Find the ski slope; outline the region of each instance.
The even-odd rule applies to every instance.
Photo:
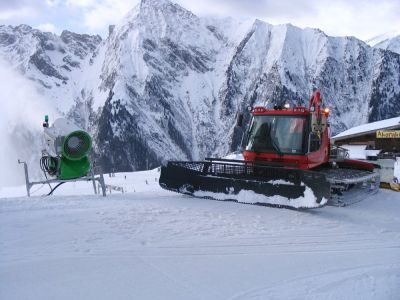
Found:
[[[105,198],[93,195],[91,183],[72,183],[63,185],[50,197],[39,196],[49,191],[47,186],[33,188],[35,196],[27,199],[24,187],[0,189],[0,299],[364,299],[399,299],[400,291],[400,193],[384,190],[360,202],[346,208],[328,207],[305,211],[297,211],[193,198],[162,190],[157,184],[158,172],[154,171],[116,174],[113,178],[106,176],[106,183],[123,186],[127,193],[113,193]]]

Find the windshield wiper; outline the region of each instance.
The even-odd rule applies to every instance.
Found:
[[[278,145],[276,141],[272,136],[271,131],[271,126],[269,132],[269,137],[271,141],[271,144],[278,154],[278,155],[283,156],[283,154]]]
[[[272,145],[276,151],[280,156],[283,156],[283,154],[276,142],[276,140],[271,137]]]

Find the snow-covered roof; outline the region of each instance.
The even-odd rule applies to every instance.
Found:
[[[331,138],[334,141],[341,140],[346,138],[358,136],[366,134],[373,133],[378,130],[389,129],[393,129],[400,128],[400,117],[396,117],[394,118],[388,119],[371,123],[365,124],[351,128]]]

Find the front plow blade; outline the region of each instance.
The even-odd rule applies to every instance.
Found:
[[[169,162],[167,166],[162,168],[159,183],[162,188],[180,193],[202,198],[209,198],[217,200],[225,200],[262,205],[290,208],[314,208],[324,206],[330,197],[330,185],[327,181],[325,175],[316,172],[281,168],[250,162],[226,160],[190,162]]]

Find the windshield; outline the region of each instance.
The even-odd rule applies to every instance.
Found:
[[[268,115],[263,115],[261,116],[254,116],[251,127],[250,128],[248,142],[246,148],[247,151],[262,152],[272,152],[290,154],[297,154],[304,153],[303,146],[306,118],[301,116],[286,116],[282,115],[278,116]]]

